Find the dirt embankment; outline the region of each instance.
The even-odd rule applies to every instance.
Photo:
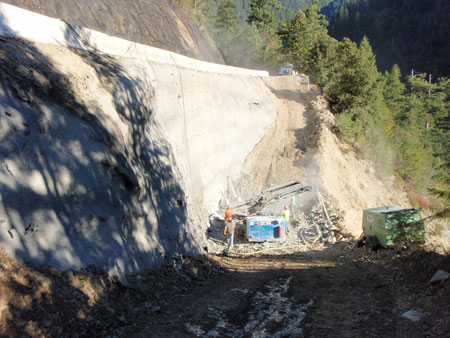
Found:
[[[343,220],[340,225],[342,231],[351,236],[358,237],[362,231],[362,209],[385,205],[408,205],[405,194],[388,180],[382,181],[371,167],[369,162],[358,158],[354,151],[336,136],[332,130],[336,130],[335,118],[328,108],[327,102],[320,90],[308,89],[306,77],[272,77],[265,80],[266,84],[277,98],[277,120],[247,159],[241,180],[237,185],[242,195],[253,195],[258,193],[265,187],[295,180],[312,185],[314,191],[298,196],[298,207],[308,214],[317,200],[317,191],[326,196],[326,200],[330,201]]]
[[[190,57],[214,63],[224,63],[223,59],[217,49],[195,23],[172,1],[158,0],[110,0],[106,2],[99,0],[82,0],[78,1],[62,0],[34,0],[30,1],[16,0],[7,0],[3,2],[54,18],[58,18],[72,24],[96,30],[109,35],[171,51]]]

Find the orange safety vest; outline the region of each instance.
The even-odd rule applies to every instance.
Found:
[[[233,210],[229,209],[228,208],[225,212],[225,221],[230,221],[232,220],[232,216],[234,212]]]

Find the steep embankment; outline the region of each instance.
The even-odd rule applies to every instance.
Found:
[[[206,245],[205,232],[208,212],[218,201],[229,176],[238,174],[245,158],[276,117],[275,98],[257,76],[266,74],[202,62],[123,40],[108,37],[90,30],[71,27],[59,21],[2,6],[4,35],[28,37],[53,44],[45,44],[7,38],[1,38],[1,146],[2,166],[0,170],[1,207],[1,244],[13,256],[35,263],[55,266],[64,269],[94,265],[120,276],[163,263],[165,258],[173,254],[199,254]],[[117,56],[105,55],[102,51],[109,52]]]
[[[297,207],[301,208],[306,215],[311,214],[311,206],[317,203],[317,189],[330,201],[342,220],[339,226],[344,234],[357,237],[362,233],[362,209],[383,205],[409,205],[405,195],[393,186],[393,182],[383,182],[378,178],[368,162],[357,158],[356,154],[331,131],[335,125],[335,118],[328,108],[328,104],[320,92],[309,88],[307,78],[299,77],[272,77],[263,79],[266,84],[277,97],[277,118],[263,138],[247,158],[243,171],[235,188],[230,190],[230,196],[234,195],[231,191],[238,190],[241,197],[258,193],[267,185],[296,180],[312,185],[314,193],[299,194]]]
[[[342,211],[344,229],[355,236],[359,234],[362,208],[399,201],[367,171],[367,167],[350,153],[342,155],[342,145],[327,126],[332,117],[317,94],[307,88],[305,77],[267,77],[266,73],[207,63],[68,25],[62,22],[1,5],[3,34],[28,38],[36,42],[1,37],[0,152],[2,163],[0,170],[0,243],[11,255],[34,263],[54,266],[60,269],[74,269],[94,265],[118,276],[125,276],[141,269],[159,265],[172,255],[201,253],[209,245],[205,233],[209,225],[208,215],[217,211],[219,200],[253,196],[264,186],[299,179],[320,189]],[[298,201],[308,210],[313,193]]]
[[[113,36],[178,53],[196,59],[217,63],[224,63],[220,54],[213,44],[211,44],[199,28],[174,2],[162,0],[110,0],[106,1],[96,0],[80,0],[76,1],[64,0],[35,0],[31,1],[15,0],[7,0],[3,2],[54,18],[59,18],[71,24],[92,29]]]

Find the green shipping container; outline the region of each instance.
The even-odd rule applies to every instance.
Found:
[[[407,245],[415,243],[423,243],[425,235],[424,224],[418,209],[396,206],[384,206],[382,207],[367,209],[363,210],[363,229],[365,237],[369,239],[372,244],[376,243],[386,248],[391,248],[397,245]]]

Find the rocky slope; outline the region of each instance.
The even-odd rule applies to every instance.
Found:
[[[3,2],[54,18],[58,18],[72,24],[96,30],[109,35],[167,50],[201,60],[217,63],[224,63],[220,53],[199,28],[174,2],[163,0],[110,0],[106,1],[98,0],[82,0],[78,1],[62,0],[7,0]]]

